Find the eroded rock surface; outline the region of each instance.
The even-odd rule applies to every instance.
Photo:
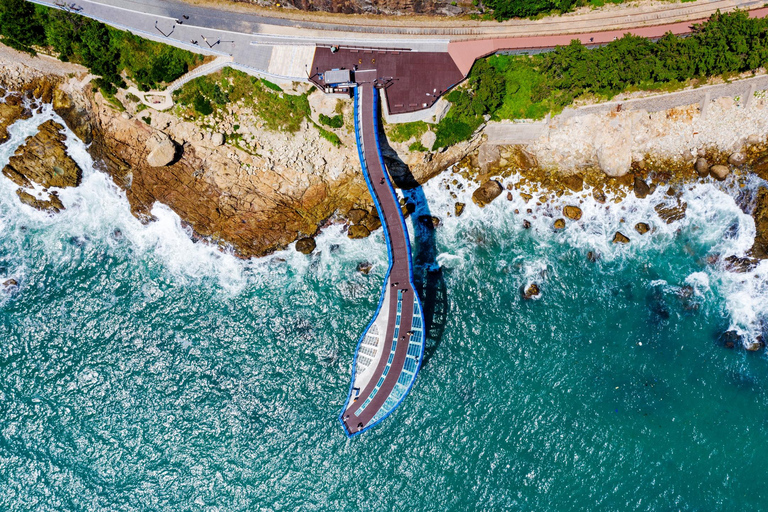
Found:
[[[75,187],[79,185],[82,174],[82,170],[67,153],[65,144],[66,136],[60,131],[65,128],[60,124],[50,120],[40,125],[38,133],[27,138],[24,144],[19,147],[2,171],[4,175],[21,187],[17,192],[21,201],[38,209],[57,212],[64,208],[56,192],[45,192],[42,198],[31,194],[23,189],[33,187],[37,185],[41,186],[46,190],[51,187],[58,188]]]

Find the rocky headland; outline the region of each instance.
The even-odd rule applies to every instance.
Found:
[[[48,101],[76,135],[88,144],[93,157],[126,193],[134,215],[149,223],[154,202],[166,203],[200,237],[229,248],[242,257],[261,256],[297,242],[296,249],[307,254],[315,249],[313,237],[329,223],[344,223],[350,238],[364,238],[381,226],[359,169],[352,127],[352,102],[313,91],[308,97],[312,115],[293,133],[271,130],[242,103],[233,103],[212,122],[189,119],[175,111],[159,112],[145,107],[123,92],[116,95],[121,108],[92,89],[84,69],[67,64],[53,70],[54,61],[27,57],[3,48],[0,83],[8,93],[0,108],[0,139],[11,122],[29,116],[36,104]],[[407,141],[386,143],[382,153],[398,187],[416,187],[450,167],[479,184],[472,199],[482,207],[503,195],[503,178],[518,173],[522,180],[506,187],[527,187],[532,205],[588,186],[597,200],[617,200],[629,193],[644,197],[661,185],[673,188],[678,182],[752,172],[768,177],[768,104],[758,96],[748,105],[730,97],[713,101],[704,117],[696,105],[657,112],[629,111],[554,117],[541,137],[525,145],[488,145],[482,130],[469,141],[438,152],[424,151],[434,133],[427,131]],[[79,174],[67,161],[59,127],[47,122],[39,133],[22,145],[3,173],[19,185],[19,198],[34,206],[53,210],[63,207],[52,188],[76,185]],[[749,206],[759,230],[751,256],[764,259],[768,251],[768,194],[764,188]],[[345,125],[333,131],[342,143],[336,147],[313,126],[321,114],[328,116],[339,113]],[[684,201],[674,205],[659,205],[656,212],[669,223],[685,216]],[[565,209],[552,227],[558,229],[581,218],[576,205]],[[630,243],[631,233],[616,233],[615,243]],[[295,84],[286,93],[308,93],[305,85]],[[642,234],[650,228],[641,222],[632,231]],[[461,215],[466,205],[456,202],[454,215]],[[33,184],[45,190],[32,195]],[[42,148],[52,149],[45,161]]]

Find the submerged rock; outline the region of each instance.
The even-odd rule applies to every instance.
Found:
[[[684,219],[687,208],[687,203],[682,202],[678,199],[676,205],[667,205],[663,203],[658,204],[654,208],[660,218],[668,224]]]
[[[734,330],[729,330],[722,333],[718,338],[718,343],[726,348],[732,349],[739,345],[742,345],[742,337]]]
[[[502,185],[497,180],[489,180],[483,184],[477,189],[474,192],[472,196],[473,201],[479,206],[483,207],[490,203],[502,193],[503,189]]]
[[[600,258],[600,254],[594,251],[588,251],[587,254],[587,260],[593,263],[597,262]]]
[[[309,254],[313,252],[316,247],[316,241],[311,237],[305,237],[298,240],[295,245],[295,250],[303,254]]]
[[[733,255],[725,258],[725,268],[730,271],[738,273],[745,273],[754,269],[758,264],[760,260],[749,258],[744,258]]]
[[[526,300],[530,300],[538,297],[541,295],[541,291],[539,287],[536,283],[531,283],[528,287],[524,289],[522,294],[522,298]]]
[[[719,165],[714,165],[710,167],[710,175],[714,178],[720,181],[725,180],[730,172],[729,167],[725,165],[721,165],[717,164]]]
[[[524,219],[522,224],[524,229],[530,229],[531,227],[532,226],[530,221],[526,219]]]
[[[576,206],[568,205],[563,208],[563,213],[565,217],[571,220],[578,221],[582,216],[582,210]]]
[[[755,340],[744,343],[744,346],[747,351],[758,351],[764,348],[765,344],[762,338],[760,336]]]
[[[642,235],[646,233],[650,230],[650,226],[646,223],[640,222],[635,225],[635,229],[638,233]]]
[[[357,271],[367,275],[370,271],[371,270],[373,265],[367,261],[363,261],[358,263],[356,269]]]
[[[625,244],[630,242],[630,239],[625,235],[618,231],[617,231],[614,236],[611,242],[615,244],[620,243]]]
[[[30,194],[22,189],[18,189],[16,192],[21,202],[39,210],[49,211],[55,213],[59,212],[65,208],[62,202],[55,191],[49,193],[47,199],[40,199]]]

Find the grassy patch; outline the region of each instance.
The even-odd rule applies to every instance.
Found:
[[[268,88],[274,91],[279,92],[283,92],[282,88],[278,85],[270,81],[263,78],[261,78],[261,83]]]
[[[415,141],[417,142],[413,142],[409,147],[409,150],[413,152],[425,152],[429,150],[425,146],[420,142],[422,141]]]
[[[336,147],[341,147],[341,141],[339,137],[335,134],[325,129],[313,122],[312,124],[317,128],[321,137],[327,140],[331,143]]]
[[[120,101],[112,92],[108,91],[103,88],[99,88],[102,95],[109,104],[119,112],[123,112],[126,110],[124,106]]]
[[[389,130],[388,137],[392,142],[405,142],[413,138],[420,138],[429,128],[428,124],[422,121],[417,121],[415,122],[403,123],[391,125],[391,129]]]
[[[337,129],[341,128],[343,125],[343,116],[339,114],[330,117],[322,113],[318,116],[321,123],[332,128]]]

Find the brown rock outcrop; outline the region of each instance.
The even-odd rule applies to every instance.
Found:
[[[461,216],[464,211],[465,207],[465,203],[457,202],[454,206],[454,212],[456,217],[457,217]]]
[[[352,239],[359,239],[368,237],[370,235],[370,231],[365,226],[359,225],[354,225],[349,227],[348,233],[348,237]]]
[[[757,203],[753,215],[756,228],[756,236],[751,251],[751,255],[755,258],[764,259],[768,258],[768,188],[763,187],[758,191]]]
[[[60,131],[65,127],[49,119],[39,126],[39,131],[36,135],[28,137],[24,145],[20,146],[4,168],[2,173],[21,187],[29,187],[34,182],[46,188],[51,187],[65,188],[78,186],[82,173],[78,165],[70,158],[63,143],[66,138]]]
[[[669,224],[682,219],[685,218],[687,207],[687,203],[683,202],[678,199],[676,205],[667,205],[663,203],[658,204],[654,208],[660,218]]]
[[[7,128],[21,118],[29,118],[30,114],[21,104],[12,104],[7,102],[5,103],[0,103],[0,144],[5,142],[8,140],[9,136]]]
[[[616,244],[619,243],[625,244],[630,242],[630,239],[626,236],[620,232],[617,231],[614,236],[612,243]]]
[[[563,208],[563,213],[566,218],[576,221],[582,217],[582,211],[578,206],[568,205]]]
[[[316,247],[316,243],[313,237],[304,237],[296,241],[295,247],[296,251],[307,255],[313,252]]]
[[[642,179],[638,177],[634,177],[633,189],[634,193],[637,197],[641,199],[647,197],[651,191],[649,185]]]
[[[559,230],[564,229],[566,225],[564,219],[560,218],[555,220],[553,226],[555,230]]]
[[[640,222],[635,225],[635,229],[638,233],[642,235],[646,233],[650,230],[650,226],[646,223]]]
[[[541,295],[541,291],[539,287],[536,283],[533,283],[523,290],[522,294],[522,298],[526,300],[530,300],[538,297]]]
[[[490,203],[502,193],[503,189],[502,185],[497,180],[489,180],[481,185],[479,188],[475,190],[472,196],[473,202],[475,202],[478,206],[483,207]]]

